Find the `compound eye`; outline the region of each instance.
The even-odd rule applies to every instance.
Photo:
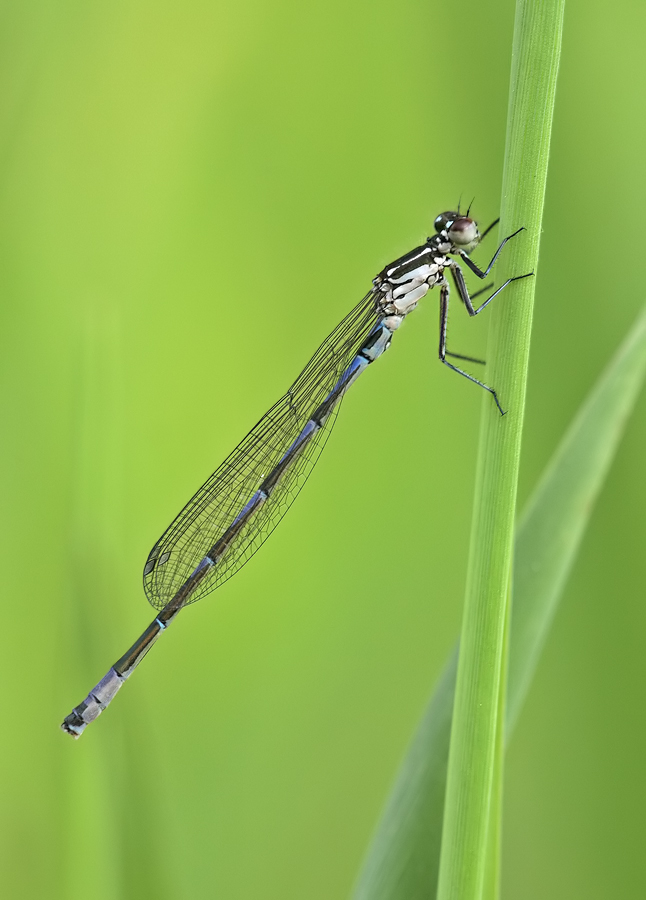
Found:
[[[476,223],[471,219],[467,217],[459,217],[449,224],[448,233],[450,240],[455,244],[462,247],[473,244],[478,241],[479,235]]]
[[[456,218],[459,218],[457,213],[451,211],[447,211],[439,215],[435,220],[434,225],[435,229],[438,233],[444,230],[451,225]]]

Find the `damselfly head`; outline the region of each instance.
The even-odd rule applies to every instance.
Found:
[[[452,211],[448,211],[439,215],[434,222],[434,227],[438,233],[445,231],[449,240],[460,249],[468,253],[472,251],[481,239],[476,222],[468,216],[464,216]]]

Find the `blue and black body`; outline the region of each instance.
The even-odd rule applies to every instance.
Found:
[[[474,220],[457,212],[445,212],[435,219],[435,233],[426,242],[384,268],[374,280],[372,288],[321,345],[290,389],[263,417],[192,498],[151,550],[144,568],[144,589],[151,604],[159,611],[155,619],[125,655],[120,658],[80,705],[66,717],[61,727],[75,738],[102,712],[156,640],[182,608],[208,594],[237,572],[262,545],[294,500],[317,461],[330,434],[344,394],[354,381],[390,347],[391,337],[430,289],[440,288],[440,329],[439,358],[444,364],[491,393],[499,412],[504,415],[495,390],[447,360],[447,356],[480,364],[477,359],[449,352],[446,347],[449,298],[448,271],[470,316],[477,315],[511,282],[527,275],[509,279],[476,308],[472,303],[459,261],[484,280],[506,242],[518,232],[503,240],[486,269],[482,270],[468,257],[482,239]]]

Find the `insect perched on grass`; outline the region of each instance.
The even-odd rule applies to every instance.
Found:
[[[508,279],[476,309],[471,301],[488,287],[470,297],[457,257],[482,280],[487,276],[505,244],[522,229],[503,239],[486,269],[482,271],[468,256],[498,220],[481,235],[468,213],[443,212],[435,221],[435,233],[423,244],[390,264],[373,280],[373,287],[328,337],[284,396],[270,409],[199,490],[155,544],[144,566],[144,588],[149,601],[160,612],[143,634],[63,722],[61,728],[76,738],[108,705],[120,687],[180,610],[212,591],[238,571],[260,547],[291,505],[318,459],[333,427],[342,397],[359,375],[389,348],[393,334],[431,288],[440,287],[440,329],[439,358],[446,366],[490,392],[500,414],[504,414],[495,390],[453,364],[446,357],[478,363],[482,361],[446,350],[449,291],[446,272],[450,272],[458,293],[470,316],[477,315],[510,283],[528,275]]]

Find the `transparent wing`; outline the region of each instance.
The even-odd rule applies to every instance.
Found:
[[[326,339],[286,394],[269,410],[198,491],[168,528],[150,552],[144,570],[144,589],[150,603],[159,610],[169,602],[217,540],[221,537],[258,488],[264,477],[270,473],[310,419],[313,412],[329,394],[378,321],[374,292],[370,291]],[[261,546],[289,508],[311,472],[323,449],[336,419],[339,408],[339,403],[326,421],[288,468],[265,502],[241,530],[225,554],[202,581],[187,602],[191,604],[216,588],[239,570]]]

